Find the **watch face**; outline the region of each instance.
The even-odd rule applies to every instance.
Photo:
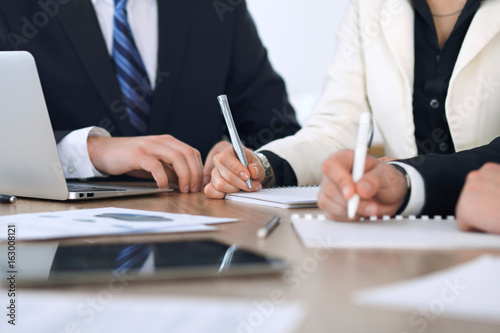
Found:
[[[270,164],[267,158],[264,154],[260,153],[256,153],[256,155],[259,159],[260,160],[265,172],[265,178],[272,176],[272,169]]]

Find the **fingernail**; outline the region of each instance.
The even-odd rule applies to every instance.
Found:
[[[198,184],[193,187],[193,192],[198,192],[200,190],[201,186],[201,184]]]
[[[208,184],[210,182],[211,178],[210,176],[205,176],[203,180],[204,185],[205,184]]]
[[[187,186],[184,186],[182,192],[189,192],[189,185],[185,185]]]
[[[365,211],[365,214],[368,216],[375,216],[377,212],[377,209],[375,205],[371,204],[372,205],[368,205]]]
[[[257,177],[259,173],[259,170],[257,166],[255,165],[254,164],[255,174]]]
[[[240,175],[241,178],[246,181],[246,180],[250,179],[249,178],[248,174],[247,174],[243,172],[241,172]]]
[[[348,199],[348,195],[350,194],[350,191],[348,187],[344,187],[342,190],[343,195],[345,199]]]
[[[373,189],[372,188],[371,184],[365,181],[362,181],[358,183],[358,187],[359,186],[365,190],[365,191],[369,192]]]
[[[262,189],[262,185],[259,184],[256,188],[255,190],[258,191]]]

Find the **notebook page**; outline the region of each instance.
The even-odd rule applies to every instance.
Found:
[[[313,248],[353,248],[406,249],[444,249],[467,248],[500,248],[500,236],[481,233],[463,232],[458,229],[455,219],[451,217],[445,219],[437,218],[424,218],[418,219],[414,217],[408,218],[399,217],[392,219],[388,218],[356,222],[339,222],[326,219],[323,215],[314,216],[310,215],[301,217],[295,213],[292,217],[292,224],[306,247]]]
[[[280,187],[263,189],[257,192],[242,192],[227,194],[225,199],[249,203],[285,208],[300,208],[317,207],[317,199],[319,191],[319,186],[303,186],[299,187]]]

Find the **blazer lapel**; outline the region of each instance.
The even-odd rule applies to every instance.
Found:
[[[109,53],[106,46],[94,8],[89,0],[74,0],[62,7],[58,16],[58,18],[63,28],[71,40],[72,45],[75,49],[93,83],[96,87],[109,113],[110,117],[116,125],[118,132],[122,135],[126,135],[135,131],[129,121],[128,115],[121,104],[121,90],[119,86]]]
[[[484,48],[500,31],[500,22],[499,18],[500,10],[500,0],[487,0],[481,2],[481,6],[475,15],[462,45],[460,53],[455,66],[453,76],[450,82],[452,82],[454,79]]]
[[[414,72],[414,10],[410,0],[385,0],[381,10],[381,17],[380,22],[383,34],[387,41],[398,66],[411,90],[413,90]],[[394,4],[400,4],[395,7]],[[391,13],[389,17],[387,13]]]
[[[156,86],[152,110],[149,127],[149,134],[165,134],[165,124],[182,70],[185,59],[187,45],[191,29],[192,12],[193,8],[192,4],[192,0],[169,0],[171,1],[158,0],[159,43],[158,52],[158,64]]]

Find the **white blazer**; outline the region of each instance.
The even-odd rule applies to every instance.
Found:
[[[299,185],[319,184],[321,177],[321,165],[326,158],[338,150],[355,146],[359,117],[362,111],[371,111],[384,140],[386,155],[395,158],[408,158],[417,155],[412,103],[414,74],[414,10],[411,0],[351,0],[343,22],[337,32],[337,48],[334,61],[329,67],[323,94],[303,128],[293,136],[271,142],[260,149],[272,151],[289,162],[297,177]],[[446,102],[446,114],[456,152],[488,143],[500,134],[500,0],[484,0],[474,18],[467,33],[451,77]],[[431,140],[425,144],[432,144]]]

